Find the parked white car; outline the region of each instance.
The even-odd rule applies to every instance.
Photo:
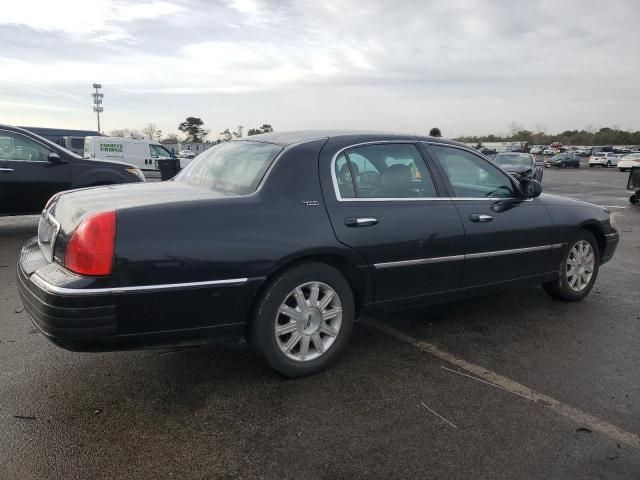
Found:
[[[162,159],[171,158],[171,154],[162,144],[144,139],[115,137],[97,136],[89,136],[85,138],[84,157],[89,159],[116,160],[132,164],[143,170],[158,170],[157,160]]]
[[[617,166],[619,158],[612,152],[596,152],[598,153],[593,153],[589,159],[589,167],[593,167],[597,165],[602,167],[606,167]]]
[[[640,167],[640,152],[635,152],[624,156],[619,160],[617,166],[619,171],[624,172],[630,170],[633,166]]]
[[[182,150],[178,153],[178,157],[180,164],[180,169],[184,168],[197,156],[196,153],[190,150]]]
[[[589,147],[581,147],[583,148],[579,148],[574,151],[575,154],[581,156],[591,156],[593,152],[593,148]]]
[[[561,153],[559,149],[553,148],[547,148],[542,152],[544,156],[545,155],[554,155],[560,153]]]
[[[541,145],[536,145],[531,148],[530,153],[535,155],[538,154],[542,154],[545,148],[545,146]]]

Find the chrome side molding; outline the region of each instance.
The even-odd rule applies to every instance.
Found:
[[[566,244],[560,243],[554,244],[512,249],[473,253],[469,254],[438,257],[425,258],[391,262],[387,262],[374,264],[375,269],[383,269],[396,267],[400,267],[421,265],[457,261],[470,259],[485,258],[506,255],[518,254],[538,251],[551,250],[561,248]]]
[[[60,287],[53,285],[45,280],[36,273],[30,276],[31,281],[49,293],[70,296],[95,295],[122,294],[141,292],[152,292],[176,290],[212,286],[239,285],[247,282],[249,278],[242,278],[181,283],[120,287],[87,289]]]

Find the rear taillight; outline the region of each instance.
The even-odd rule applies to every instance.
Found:
[[[93,276],[102,276],[109,275],[112,270],[116,230],[116,211],[110,211],[91,215],[83,220],[73,233],[67,246],[64,263],[66,268],[78,274]]]

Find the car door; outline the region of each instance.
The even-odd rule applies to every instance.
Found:
[[[469,289],[534,277],[557,269],[557,265],[553,265],[551,250],[562,246],[550,244],[552,225],[551,218],[539,198],[523,199],[516,190],[517,183],[493,164],[470,150],[455,145],[430,143],[427,150],[437,159],[438,167],[446,181],[448,189],[460,214],[465,230],[465,257],[462,288]]]
[[[68,162],[59,158],[55,161],[49,161],[49,154],[53,151],[44,144],[22,133],[0,129],[0,197],[2,201],[0,205],[0,214],[5,215],[39,213],[44,207],[47,201],[54,193],[71,188],[71,170]]]
[[[464,232],[458,212],[450,199],[440,195],[444,188],[424,159],[417,144],[409,142],[386,142],[337,147],[329,141],[320,156],[325,202],[336,236],[340,242],[358,251],[368,264],[374,281],[375,301],[378,307],[391,306],[395,303],[421,303],[431,301],[436,294],[441,298],[455,295],[459,286],[463,262]]]

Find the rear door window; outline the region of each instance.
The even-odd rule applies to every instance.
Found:
[[[437,197],[437,192],[430,173],[421,155],[414,144],[390,143],[357,147],[346,150],[339,155],[335,162],[334,173],[340,198],[389,199],[430,198]]]
[[[71,147],[75,149],[83,149],[84,147],[85,142],[84,138],[72,138],[71,141]]]

